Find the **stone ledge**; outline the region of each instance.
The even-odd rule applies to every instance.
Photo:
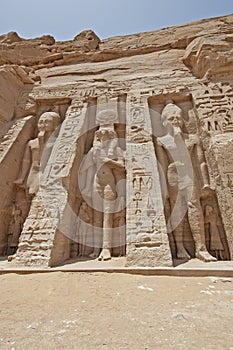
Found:
[[[196,277],[224,277],[233,278],[233,268],[225,269],[219,269],[197,268],[66,268],[47,268],[42,269],[34,268],[12,268],[0,269],[0,275],[3,274],[15,273],[24,275],[25,274],[45,273],[58,272],[81,273],[119,273],[139,275],[156,276]]]

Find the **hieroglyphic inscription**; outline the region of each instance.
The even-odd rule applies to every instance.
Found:
[[[193,93],[196,110],[197,109],[201,124],[201,130],[210,135],[222,133],[229,132],[233,131],[233,88],[228,84],[214,84],[202,88],[197,91]]]
[[[147,95],[141,96],[129,96],[128,99],[127,127],[128,125],[127,142],[128,166],[131,168],[127,175],[128,179],[127,197],[129,202],[127,206],[128,224],[128,229],[133,231],[136,226],[138,234],[135,238],[136,242],[141,237],[145,238],[149,231],[154,233],[154,235],[150,235],[150,240],[161,240],[162,235],[164,235],[166,231],[166,226],[163,211],[163,206],[160,187],[157,163],[152,140],[149,112],[147,101]],[[132,137],[132,127],[142,127],[145,136],[137,139]],[[157,220],[157,228],[152,231],[152,222],[156,221],[151,217],[156,214]],[[143,216],[143,223],[139,225],[137,220],[141,220]]]

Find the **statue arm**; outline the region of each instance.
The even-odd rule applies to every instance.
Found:
[[[95,163],[98,160],[99,154],[101,147],[101,143],[96,135],[95,135],[93,143],[92,151],[93,155],[93,159]]]
[[[109,153],[108,151],[109,156],[113,156],[114,154],[114,150],[116,149],[118,142],[117,138],[113,138],[110,143],[109,148]]]
[[[110,168],[114,168],[118,167],[119,168],[124,168],[125,166],[124,161],[123,159],[115,160],[114,160],[107,158],[103,160],[103,163],[107,164]]]
[[[210,183],[209,181],[209,177],[207,165],[205,159],[204,152],[200,143],[198,143],[197,146],[197,154],[200,165],[201,173],[204,185],[204,187],[209,187]]]
[[[22,163],[21,169],[18,177],[16,181],[15,180],[15,184],[22,185],[27,175],[31,165],[31,152],[29,143],[28,143],[25,150]]]
[[[163,146],[157,140],[156,147],[156,153],[158,166],[158,170],[159,170],[161,186],[162,190],[162,194],[165,201],[165,196],[168,195],[167,186],[167,176],[168,160],[167,153]]]

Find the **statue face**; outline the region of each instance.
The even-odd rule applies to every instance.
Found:
[[[107,128],[101,129],[99,130],[98,133],[100,140],[104,142],[105,141],[111,140],[114,136],[115,138],[115,134],[112,130],[112,129],[105,127]]]
[[[39,131],[43,131],[47,132],[55,130],[54,129],[54,127],[53,118],[48,116],[44,116],[42,115],[39,120],[38,123],[38,127]]]
[[[103,140],[104,141],[109,139],[109,135],[108,130],[102,130],[100,133],[101,140]]]
[[[181,128],[183,124],[183,120],[180,112],[176,110],[174,110],[167,118],[167,122],[171,124],[171,125],[175,127],[179,127]]]

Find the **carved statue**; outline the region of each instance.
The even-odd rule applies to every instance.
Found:
[[[94,214],[93,227],[102,228],[102,245],[97,241],[101,238],[96,234],[94,234],[93,242],[94,248],[93,256],[98,256],[98,260],[107,260],[111,258],[112,238],[112,232],[114,225],[114,213],[123,209],[121,203],[125,203],[125,192],[121,185],[121,181],[125,176],[124,158],[122,149],[118,145],[118,140],[116,132],[114,129],[114,123],[101,122],[100,128],[95,133],[93,146],[86,156],[81,171],[83,174],[83,178],[86,179],[85,183],[81,192],[83,197],[87,202],[91,200],[92,205],[94,209]],[[103,111],[99,113],[99,118],[100,120],[103,114],[114,114],[114,111]],[[101,251],[99,255],[99,246],[101,246]]]
[[[44,112],[40,117],[38,123],[38,128],[39,132],[37,138],[30,140],[27,144],[23,159],[21,170],[18,178],[15,182],[15,184],[21,187],[24,186],[28,189],[28,193],[33,196],[38,192],[39,186],[39,178],[40,168],[46,165],[47,161],[52,149],[55,139],[52,135],[57,128],[60,123],[60,117],[58,113],[52,112]]]
[[[222,251],[223,253],[224,249],[220,236],[219,227],[221,224],[218,214],[214,210],[213,206],[209,205],[205,205],[205,225],[208,226],[209,235],[210,239],[210,248],[211,252],[214,252],[216,258],[219,259],[223,260]]]
[[[169,201],[171,210],[171,214],[168,225],[169,230],[173,232],[176,249],[176,254],[178,259],[191,259],[184,246],[184,219],[186,212],[188,215],[188,219],[195,246],[195,256],[204,261],[212,261],[217,260],[207,250],[205,239],[204,219],[201,204],[201,192],[210,190],[208,173],[203,151],[200,141],[196,135],[189,135],[182,132],[183,123],[182,110],[170,100],[162,111],[161,119],[166,132],[164,136],[158,138],[157,151],[158,160],[163,169],[167,182],[167,194],[164,195],[164,199]]]

